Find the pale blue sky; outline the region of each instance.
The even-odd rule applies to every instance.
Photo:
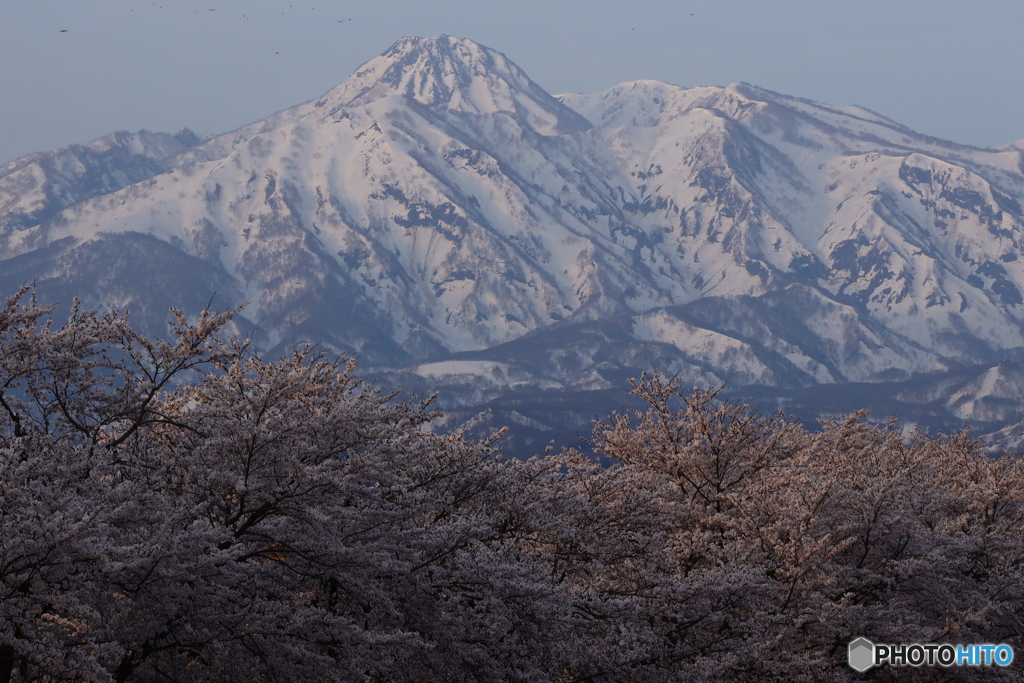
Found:
[[[164,4],[131,0],[1,0],[0,13],[0,163],[24,154],[89,140],[116,129],[176,130],[186,125],[202,134],[220,133],[322,94],[402,36],[448,34],[470,38],[504,52],[550,93],[599,91],[621,81],[649,78],[687,86],[745,81],[782,92],[834,104],[860,104],[929,134],[978,145],[994,145],[1024,137],[1024,3],[1019,0],[846,0],[525,0],[513,3],[482,0],[273,1],[269,0],[165,0]]]

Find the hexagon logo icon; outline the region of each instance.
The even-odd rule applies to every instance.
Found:
[[[848,662],[850,667],[859,672],[863,672],[872,667],[874,663],[874,644],[865,638],[861,637],[849,643],[848,650]]]

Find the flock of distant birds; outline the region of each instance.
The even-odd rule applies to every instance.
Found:
[[[350,18],[346,20],[338,20],[337,23],[342,23],[351,22],[353,18]],[[212,8],[207,11],[211,12],[215,12],[218,10],[216,8]],[[58,32],[63,33],[68,32],[68,29],[62,29]],[[249,18],[246,14],[241,15],[247,20],[249,20]],[[164,7],[160,4],[159,8],[161,9]],[[691,18],[695,13],[690,13]],[[154,3],[152,3],[154,7],[158,6]],[[290,9],[294,5],[289,5]],[[197,14],[200,10],[195,10]],[[275,52],[275,54],[280,54],[280,52]],[[284,11],[280,14],[284,15]],[[631,30],[635,30],[635,28],[631,28]],[[310,8],[315,10],[315,7]],[[128,10],[133,12],[133,9]]]
[[[349,19],[337,20],[337,23],[342,23],[351,22],[353,18],[347,18]],[[61,33],[65,33],[69,32],[69,29],[61,29],[57,32]],[[154,3],[152,3],[152,6],[161,9],[164,7],[162,5],[158,6]],[[215,12],[218,10],[216,8],[212,8],[207,11],[210,12]],[[248,21],[250,19],[247,15],[243,14],[243,18]],[[133,8],[129,8],[129,12],[134,11]],[[289,5],[289,9],[293,7],[293,5]],[[275,52],[278,56],[281,52]],[[315,6],[310,9],[315,10]],[[196,10],[197,14],[201,10]],[[284,15],[284,11],[280,14]]]

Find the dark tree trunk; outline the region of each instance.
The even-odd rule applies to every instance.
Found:
[[[134,671],[135,665],[127,655],[114,672],[114,678],[117,683],[124,683]]]
[[[8,645],[0,646],[0,683],[9,683],[13,669],[15,659],[15,655],[13,647]]]

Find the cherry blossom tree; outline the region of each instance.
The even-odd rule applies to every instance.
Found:
[[[4,412],[0,520],[0,680],[395,680],[541,680],[573,667],[580,654],[570,643],[577,619],[537,537],[552,524],[551,506],[564,505],[549,494],[565,476],[557,466],[539,460],[529,464],[503,461],[491,442],[431,433],[425,426],[436,414],[428,403],[403,403],[354,378],[352,365],[309,347],[276,362],[263,361],[243,344],[219,339],[231,316],[206,311],[193,322],[176,310],[171,341],[155,343],[131,332],[126,316],[73,310],[67,324],[55,326],[51,308],[38,305],[25,290],[8,300],[0,321]]]
[[[678,680],[678,670],[700,670],[700,677],[723,680],[850,680],[856,676],[845,664],[846,644],[861,634],[879,642],[1021,643],[1024,577],[1024,470],[1018,457],[988,458],[965,431],[944,439],[917,434],[907,440],[893,422],[883,428],[867,422],[863,411],[843,420],[823,422],[820,432],[810,433],[782,415],[761,416],[744,405],[721,401],[716,390],[682,393],[678,379],[666,380],[655,373],[634,381],[634,394],[646,400],[649,408],[594,425],[597,452],[620,461],[619,474],[632,480],[623,491],[648,490],[661,511],[656,558],[646,561],[631,594],[644,605],[638,613],[647,616],[645,671],[636,678],[653,676],[652,670],[668,669],[667,680]],[[961,671],[959,678],[1016,676],[1012,671]],[[897,679],[901,671],[882,669],[873,673],[877,680]],[[948,672],[920,670],[915,676],[940,680]],[[645,625],[635,619],[630,630],[638,640]]]

